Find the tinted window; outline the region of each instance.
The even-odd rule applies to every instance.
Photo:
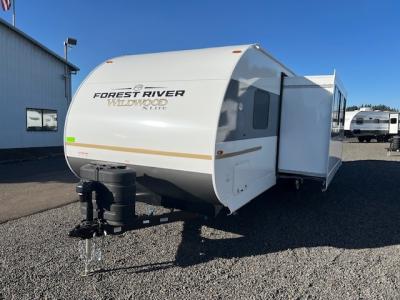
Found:
[[[391,124],[396,124],[397,122],[397,118],[391,118],[390,121]]]
[[[219,122],[219,127],[227,126],[228,124],[228,120],[227,111],[223,111],[225,112],[221,112]]]
[[[270,101],[270,95],[268,92],[261,90],[257,89],[254,94],[253,120],[253,128],[256,129],[266,129],[268,126],[269,109]]]
[[[347,102],[346,98],[343,97],[343,101],[342,114],[342,124],[343,126],[345,122],[345,118],[346,110]]]
[[[36,109],[28,108],[26,111],[26,125],[28,131],[57,131],[57,110]]]
[[[363,124],[363,118],[356,118],[356,124]]]
[[[344,125],[345,112],[346,102],[345,98],[344,97],[342,93],[341,95],[339,109],[339,114],[338,123],[336,124],[340,125]]]
[[[43,130],[50,131],[56,131],[57,129],[57,112],[53,110],[43,110],[42,116],[43,122]]]
[[[42,111],[39,109],[27,109],[26,115],[27,119],[27,130],[32,131],[40,131],[42,128]]]
[[[336,119],[337,125],[340,125],[340,116],[341,112],[342,102],[343,97],[340,91],[338,91],[338,99],[336,111]]]
[[[332,116],[332,122],[334,126],[338,125],[339,123],[339,115],[340,107],[341,95],[340,91],[336,88],[335,87],[335,92],[333,101]]]

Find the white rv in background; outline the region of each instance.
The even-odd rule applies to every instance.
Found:
[[[362,108],[359,110],[346,112],[345,128],[345,137],[356,137],[361,142],[369,142],[373,139],[375,139],[379,142],[386,142],[393,136],[398,134],[400,129],[399,116],[399,112],[378,111],[374,111],[369,108]]]
[[[183,203],[205,203],[235,211],[274,185],[279,177],[306,178],[320,180],[325,190],[341,164],[345,106],[347,94],[337,75],[319,76],[298,76],[259,46],[254,44],[194,50],[124,56],[111,59],[98,66],[83,82],[76,93],[70,106],[65,125],[65,156],[71,170],[80,178],[80,169],[83,165],[95,162],[103,164],[122,164],[136,171],[137,183],[157,195]]]

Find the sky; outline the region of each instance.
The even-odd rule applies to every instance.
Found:
[[[58,54],[63,55],[63,42],[67,36],[78,38],[78,45],[69,51],[69,59],[82,70],[72,79],[74,91],[93,68],[107,59],[122,55],[245,44],[258,43],[298,75],[315,75],[332,74],[334,69],[342,80],[348,93],[348,105],[359,105],[364,103],[383,104],[400,108],[400,0],[346,0],[295,0],[247,1],[204,0],[200,1],[148,0],[144,1],[134,0],[68,0],[16,0],[16,26]],[[11,13],[0,11],[0,17],[11,23]]]

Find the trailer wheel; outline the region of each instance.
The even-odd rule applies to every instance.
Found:
[[[361,143],[364,142],[364,138],[362,137],[358,137],[358,141]]]
[[[367,141],[365,142],[370,143],[371,139],[370,137],[364,139]]]
[[[295,185],[295,189],[296,191],[300,191],[303,185],[304,181],[302,178],[297,178],[299,179],[295,179],[294,183]]]

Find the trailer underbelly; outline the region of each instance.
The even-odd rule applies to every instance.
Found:
[[[138,183],[150,191],[160,196],[190,202],[198,202],[218,206],[222,205],[215,195],[212,180],[212,174],[200,173],[178,170],[167,169],[134,165],[127,164],[126,166],[136,171]],[[101,161],[103,162],[95,161],[95,160],[72,157],[66,157],[71,168],[78,176],[80,167],[89,163],[106,163],[111,164],[113,163]]]

